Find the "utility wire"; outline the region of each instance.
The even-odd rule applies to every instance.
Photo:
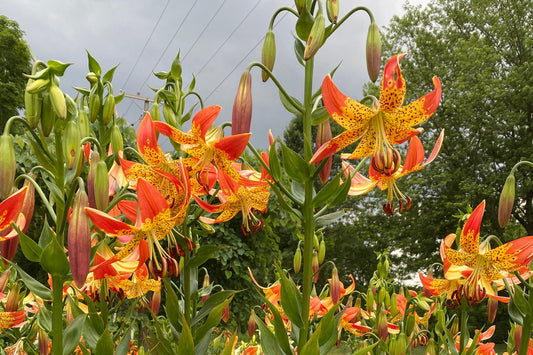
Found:
[[[235,66],[224,78],[206,97],[203,101],[207,101],[212,94],[225,82],[250,54],[262,43],[265,37],[266,36],[262,36],[254,47],[251,49],[249,51]],[[282,21],[288,13],[284,13],[281,17],[279,21],[274,25],[274,27]]]
[[[147,46],[154,34],[156,29],[160,22],[171,0],[167,0],[167,2],[161,13],[152,30],[141,51],[137,58],[136,62],[135,63],[122,86],[122,88],[124,88],[130,79],[143,54],[147,47]]]
[[[221,44],[215,51],[208,60],[200,69],[196,74],[196,76],[199,76],[200,74],[205,68],[212,60],[224,46],[235,33],[242,25],[248,17],[257,7],[262,0],[258,0],[245,16],[243,16],[241,21],[234,29],[230,34]]]
[[[213,15],[200,33],[195,40],[193,44],[185,54],[183,55],[182,60],[184,61],[186,57],[192,50],[195,47],[199,40],[207,29],[214,19],[218,14],[221,8],[223,7],[227,0],[223,0],[223,1],[214,13]]]

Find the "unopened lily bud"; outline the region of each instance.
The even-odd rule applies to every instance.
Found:
[[[249,133],[250,129],[252,113],[252,92],[251,73],[247,70],[242,74],[236,96],[234,101],[232,115],[232,135],[244,133]]]
[[[94,123],[97,119],[100,111],[100,107],[101,101],[100,97],[97,93],[93,92],[89,97],[89,118],[91,123]]]
[[[42,99],[41,95],[37,94],[32,94],[26,89],[24,97],[25,105],[25,115],[28,122],[32,128],[36,128],[38,124],[40,116]],[[27,89],[34,80],[29,78],[27,87]]]
[[[517,324],[515,328],[514,337],[515,344],[515,348],[517,353],[520,353],[520,345],[522,337],[522,326]]]
[[[252,308],[248,322],[248,334],[250,338],[252,338],[255,332],[255,312]]]
[[[429,338],[428,344],[426,347],[426,355],[437,355],[437,353],[435,341],[432,337],[430,340]]]
[[[295,274],[298,274],[301,268],[302,258],[302,253],[300,247],[298,247],[295,252],[293,260],[293,267]]]
[[[199,221],[199,224],[203,231],[207,232],[209,234],[214,234],[216,231],[213,226],[203,222]]]
[[[81,151],[81,136],[78,124],[76,124],[73,120],[69,120],[65,126],[63,143],[64,145],[64,150],[65,160],[67,165],[67,169],[70,170],[74,169],[77,166],[76,161],[80,156],[79,152]]]
[[[47,335],[45,331],[41,328],[39,328],[38,333],[38,342],[39,354],[42,355],[47,355],[49,352],[49,340]]]
[[[95,191],[95,184],[96,170],[98,163],[100,159],[98,151],[93,151],[90,156],[90,162],[88,174],[87,179],[87,185],[89,204],[90,208],[96,208]]]
[[[319,262],[318,257],[318,253],[315,251],[314,251],[312,259],[312,266],[313,278],[313,282],[315,282],[315,284],[318,280],[319,273],[318,273],[320,265]]]
[[[414,314],[410,313],[408,317],[405,324],[406,324],[405,329],[405,333],[410,336],[412,333],[415,327],[416,322]]]
[[[316,149],[320,148],[324,143],[328,142],[332,139],[332,135],[329,118],[318,125],[316,140]],[[332,156],[330,156],[322,169],[319,173],[319,177],[323,185],[328,181],[330,174],[332,166]],[[321,164],[317,163],[317,166]]]
[[[11,271],[10,267],[9,269],[8,267],[0,276],[0,293],[4,293],[4,292],[6,289],[9,279]]]
[[[6,302],[5,305],[5,311],[8,312],[14,312],[18,311],[19,307],[19,305],[20,285],[17,283],[15,283],[9,292],[7,296]]]
[[[306,0],[295,0],[295,5],[298,12],[300,14],[302,10],[306,4]]]
[[[74,316],[72,308],[76,305],[73,299],[69,296],[68,298],[67,296],[67,301],[65,305],[65,315],[67,323],[71,323],[73,322],[75,317]]]
[[[498,300],[495,299],[491,297],[488,298],[487,309],[488,320],[491,325],[494,321],[497,313],[498,307]]]
[[[109,201],[109,183],[108,170],[105,161],[99,161],[96,167],[96,171],[94,181],[94,193],[96,208],[103,211],[107,208]]]
[[[206,274],[205,274],[202,287],[204,288],[209,286],[210,282],[210,278],[208,273],[206,271]],[[202,303],[203,304],[206,302],[210,295],[208,294],[205,295],[201,297]]]
[[[222,319],[226,324],[229,320],[230,314],[229,304],[227,304],[223,310],[222,313]]]
[[[50,101],[55,112],[58,117],[62,119],[66,119],[67,115],[67,109],[66,100],[64,95],[57,85],[52,84],[49,89]]]
[[[13,186],[16,173],[16,160],[14,148],[13,139],[11,135],[7,134],[3,134],[0,138],[0,151],[2,154],[2,159],[0,159],[0,200],[7,198],[11,193]]]
[[[386,342],[388,335],[388,327],[387,323],[386,312],[382,310],[379,314],[378,318],[377,327],[377,333],[380,339],[381,339]]]
[[[325,20],[323,15],[321,11],[319,11],[316,17],[310,32],[304,52],[304,60],[308,60],[313,57],[323,44],[324,40],[325,30]]]
[[[326,250],[326,246],[323,238],[322,238],[319,245],[318,252],[318,258],[319,264],[322,264],[325,258]]]
[[[390,309],[392,317],[393,315],[394,317],[398,310],[397,303],[397,297],[396,293],[393,293],[390,297]]]
[[[341,289],[341,285],[338,274],[338,270],[335,266],[332,271],[331,288],[331,296],[333,304],[335,305],[339,302],[340,298]]]
[[[113,95],[112,94],[108,94],[105,99],[104,102],[102,114],[104,124],[106,125],[110,123],[113,117],[114,112],[115,108],[115,99]]]
[[[150,115],[152,119],[152,121],[161,121],[161,115],[159,107],[159,105],[155,103],[151,105],[150,111]]]
[[[53,108],[51,102],[49,93],[43,93],[42,97],[41,118],[41,127],[42,133],[45,137],[49,136],[54,126],[56,118],[56,114]]]
[[[123,150],[123,145],[124,145],[123,141],[123,137],[119,128],[117,125],[113,125],[111,129],[111,144],[112,152],[116,155],[118,160],[118,153]]]
[[[515,177],[513,171],[507,178],[504,185],[500,196],[498,212],[498,218],[499,224],[502,228],[506,226],[510,218],[513,208],[514,201],[515,197]]]
[[[90,123],[89,118],[85,110],[83,109],[79,109],[78,112],[78,118],[80,134],[81,138],[89,137],[90,133]]]
[[[367,68],[370,80],[375,83],[379,75],[381,64],[381,41],[380,36],[379,29],[376,23],[372,21],[369,27],[368,32],[366,46],[366,54]]]
[[[337,0],[326,0],[326,6],[327,14],[328,18],[331,23],[336,24],[339,12],[339,1]]]
[[[315,234],[313,238],[313,243],[314,249],[318,251],[319,249],[319,240],[317,235]]]
[[[153,313],[156,315],[158,314],[161,302],[161,292],[162,291],[158,290],[153,292],[152,298],[149,304],[149,306]]]
[[[450,331],[453,337],[459,333],[459,322],[458,318],[455,318],[450,329]]]
[[[31,94],[38,94],[42,92],[47,89],[51,81],[47,78],[39,78],[41,79],[32,80],[34,79],[29,79],[26,88],[26,92],[27,92]]]
[[[170,125],[174,127],[177,127],[177,123],[175,114],[171,107],[169,105],[165,104],[163,106],[163,115],[165,119],[166,122]]]
[[[369,313],[370,312],[373,310],[374,298],[374,294],[371,288],[368,288],[367,292],[366,303],[366,309]]]
[[[84,209],[89,206],[88,197],[84,189],[79,189],[74,198],[68,229],[68,245],[70,266],[73,278],[77,286],[81,288],[84,284],[89,272],[91,252],[91,237],[90,220]]]
[[[380,304],[384,302],[385,302],[385,300],[387,292],[385,288],[383,287],[381,287],[378,292],[378,303]]]
[[[86,78],[91,84],[95,84],[98,80],[98,77],[94,72],[90,72],[86,74]]]
[[[272,72],[274,65],[276,57],[276,51],[275,36],[273,31],[269,30],[266,34],[262,49],[262,64],[264,65]],[[262,81],[265,82],[269,79],[269,73],[263,70],[262,73]]]

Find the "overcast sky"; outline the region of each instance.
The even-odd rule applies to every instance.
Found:
[[[250,62],[260,60],[262,41],[272,15],[281,6],[294,6],[291,0],[151,0],[78,0],[74,1],[46,0],[1,0],[0,13],[18,22],[35,57],[44,61],[52,59],[74,63],[65,73],[60,86],[63,91],[74,97],[73,86],[89,86],[84,76],[88,71],[86,49],[99,61],[104,72],[119,63],[113,81],[115,96],[121,89],[127,93],[153,97],[151,87],[160,88],[164,83],[153,75],[152,71],[168,71],[177,51],[181,50],[184,84],[188,86],[194,75],[196,79],[196,90],[208,105],[219,105],[223,108],[215,124],[231,120],[232,105],[241,74]],[[369,80],[366,72],[365,55],[366,30],[369,24],[368,16],[363,12],[357,12],[337,31],[315,57],[315,90],[329,71],[342,62],[334,79],[342,91],[354,98],[360,98],[363,84]],[[253,91],[252,143],[260,148],[267,147],[267,131],[271,128],[275,136],[281,136],[291,116],[280,104],[276,87],[270,82],[262,83],[260,70],[253,70]],[[274,73],[292,96],[302,98],[303,69],[295,59],[293,49],[295,16],[278,16],[274,30],[277,44],[277,55]],[[362,0],[358,1],[340,0],[340,18],[354,6],[366,6],[372,10],[379,27],[387,26],[393,15],[401,15],[404,1],[390,0]],[[143,108],[143,101],[125,99],[117,107],[118,113],[137,127]],[[409,1],[416,4],[425,0]]]

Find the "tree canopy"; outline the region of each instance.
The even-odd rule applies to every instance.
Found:
[[[31,72],[31,55],[30,50],[23,38],[24,33],[19,27],[18,23],[7,18],[6,16],[0,15],[0,129],[2,129],[9,117],[16,115],[18,110],[24,107],[24,91],[27,79],[22,74]]]

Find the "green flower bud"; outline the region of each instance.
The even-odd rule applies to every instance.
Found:
[[[410,336],[413,332],[415,327],[415,318],[414,314],[411,313],[408,317],[406,321],[405,331],[405,335],[406,334]]]
[[[89,118],[85,110],[81,108],[78,112],[78,118],[79,124],[80,136],[83,138],[90,136],[90,123]]]
[[[248,69],[242,74],[233,105],[232,118],[232,135],[250,132],[250,128],[252,115],[252,88],[251,75]]]
[[[95,198],[96,208],[103,211],[107,208],[109,201],[109,183],[108,170],[105,161],[99,161],[96,167],[96,172],[94,180],[94,194]]]
[[[161,121],[161,115],[159,107],[159,105],[154,102],[151,107],[150,110],[150,115],[152,119],[152,121]]]
[[[30,93],[31,94],[37,94],[42,92],[46,90],[50,84],[50,80],[48,79],[40,78],[42,79],[35,79],[37,80],[29,79],[26,88],[26,92]]]
[[[123,150],[123,137],[119,128],[117,125],[113,125],[111,129],[111,146],[113,154],[115,154],[118,158],[118,155],[119,151]]]
[[[94,72],[90,72],[86,74],[86,78],[91,84],[95,84],[98,80],[98,77]]]
[[[8,134],[3,134],[0,138],[0,151],[2,154],[2,159],[0,159],[0,200],[7,198],[11,193],[13,186],[16,173],[16,160],[14,147],[13,140],[12,136]]]
[[[338,274],[338,270],[335,266],[332,271],[331,286],[331,293],[330,291],[332,301],[335,306],[338,303],[340,299],[341,285]]]
[[[100,108],[100,98],[98,94],[96,93],[91,93],[91,94],[89,98],[89,118],[91,123],[94,123],[97,119],[99,114]]]
[[[262,49],[262,64],[264,65],[272,72],[274,65],[276,57],[276,51],[275,36],[273,31],[269,30],[266,34]],[[262,73],[262,81],[265,82],[268,80],[269,76],[268,72],[263,70]]]
[[[4,308],[6,312],[14,312],[18,311],[19,307],[20,285],[16,282],[8,293],[6,301]]]
[[[56,114],[53,108],[51,102],[49,93],[44,93],[42,101],[41,118],[41,129],[44,136],[47,137],[49,136],[55,124]]]
[[[320,264],[322,264],[325,258],[326,248],[326,246],[323,238],[322,238],[319,245],[318,252],[318,259]]]
[[[380,36],[379,29],[376,23],[372,22],[369,27],[368,32],[366,46],[366,54],[367,68],[369,76],[372,82],[376,82],[379,75],[381,64],[381,41]]]
[[[67,169],[71,170],[77,167],[77,159],[80,157],[79,152],[81,149],[81,138],[80,131],[78,125],[73,120],[69,120],[66,125],[64,131],[63,139],[64,157],[67,164]]]
[[[374,298],[374,294],[372,290],[373,289],[369,287],[367,291],[366,304],[366,308],[367,312],[372,312],[373,310]]]
[[[339,4],[338,0],[326,0],[326,6],[327,14],[328,18],[331,23],[336,24],[339,12]]]
[[[300,247],[298,247],[295,252],[293,260],[293,267],[295,274],[298,274],[301,268],[302,258],[302,253]]]
[[[103,114],[103,121],[105,125],[109,124],[112,120],[115,108],[115,99],[113,95],[112,94],[108,94],[105,99],[104,102],[103,111],[102,116]]]
[[[75,195],[68,230],[68,245],[70,266],[73,278],[78,287],[82,287],[84,284],[89,271],[91,252],[91,237],[90,220],[84,209],[89,206],[88,197],[84,190],[79,189]]]
[[[50,100],[53,109],[57,116],[62,119],[66,119],[67,115],[67,106],[64,94],[57,85],[51,84],[49,91]]]
[[[166,122],[170,125],[174,127],[177,127],[177,123],[175,114],[171,107],[168,105],[164,104],[163,107],[163,115]]]
[[[98,151],[92,151],[90,158],[90,162],[88,174],[87,179],[87,185],[89,204],[90,208],[96,208],[95,187],[96,168],[100,159]]]
[[[515,197],[515,177],[513,171],[507,178],[506,180],[500,196],[498,212],[498,218],[499,224],[502,228],[506,226],[510,218],[513,208],[514,201]]]
[[[325,30],[325,20],[323,15],[321,11],[319,11],[316,17],[310,32],[309,36],[304,53],[304,60],[308,60],[313,57],[323,44],[324,40]]]
[[[432,337],[430,340],[429,338],[428,344],[425,351],[426,353],[426,355],[437,355],[437,353],[435,341]]]
[[[28,122],[32,128],[37,128],[41,112],[42,97],[37,94],[32,94],[26,90],[24,95],[25,109],[25,115]],[[32,79],[28,79],[28,84],[34,80]]]

